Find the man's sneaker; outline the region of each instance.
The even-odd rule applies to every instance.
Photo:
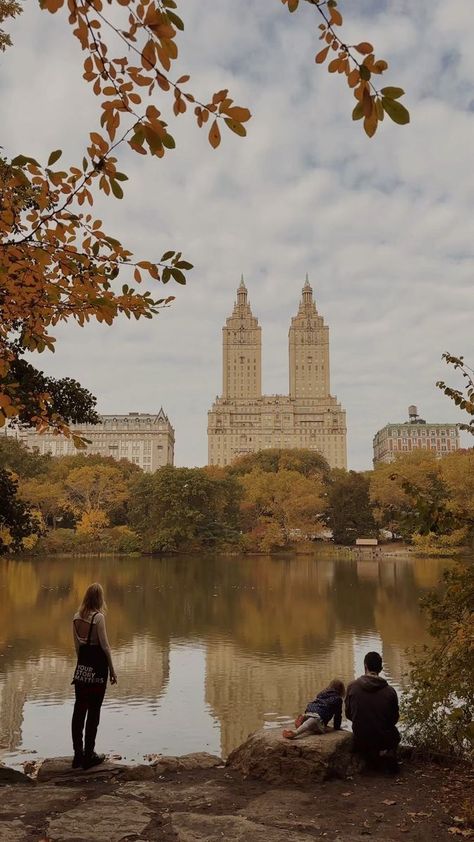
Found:
[[[104,762],[105,758],[103,754],[99,755],[94,752],[92,755],[85,755],[83,759],[82,766],[83,769],[86,770],[99,765]]]
[[[81,753],[76,753],[73,758],[72,764],[72,768],[75,769],[80,768],[83,766],[84,758],[82,751]]]

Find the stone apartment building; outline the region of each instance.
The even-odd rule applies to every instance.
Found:
[[[30,428],[11,429],[10,434],[13,434],[30,449],[36,449],[42,454],[49,453],[54,456],[75,455],[82,452],[104,456],[111,456],[117,460],[126,459],[142,468],[145,472],[153,472],[162,466],[174,464],[174,430],[167,416],[162,409],[156,414],[133,412],[123,415],[101,415],[99,424],[80,424],[73,427],[74,432],[90,440],[86,451],[78,451],[71,440],[47,431],[40,434]]]
[[[460,448],[459,425],[451,423],[429,423],[419,417],[417,407],[412,404],[409,408],[409,421],[389,423],[376,433],[373,439],[373,466],[380,462],[388,463],[393,462],[397,454],[413,452],[414,450],[421,449],[435,451],[438,456],[443,456]]]
[[[225,466],[241,455],[268,448],[301,448],[319,451],[332,467],[346,468],[346,423],[345,412],[335,397],[330,394],[329,330],[316,308],[311,287],[306,277],[297,315],[292,318],[289,330],[289,395],[262,395],[261,328],[251,310],[247,289],[242,278],[232,313],[223,328],[223,376],[222,395],[216,399],[208,415],[208,461],[210,465]]]

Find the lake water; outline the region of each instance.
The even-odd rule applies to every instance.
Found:
[[[432,559],[401,558],[377,560],[333,559],[312,557],[221,559],[200,557],[102,559],[0,560],[0,754],[3,761],[16,766],[28,758],[71,754],[70,724],[73,702],[72,677],[75,661],[70,621],[88,584],[99,580],[104,586],[109,610],[107,624],[119,683],[107,689],[96,749],[120,754],[126,761],[140,762],[147,753],[181,754],[201,750],[226,755],[251,732],[264,724],[284,723],[303,710],[307,702],[335,676],[347,681],[361,673],[364,653],[374,649],[383,653],[385,676],[402,691],[408,664],[405,648],[427,641],[418,599],[438,584],[445,563]]]

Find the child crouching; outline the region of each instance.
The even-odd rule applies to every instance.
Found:
[[[286,729],[282,732],[284,738],[293,739],[304,734],[323,734],[329,722],[333,719],[334,730],[339,730],[341,726],[342,714],[342,704],[345,694],[345,685],[340,679],[333,679],[328,686],[317,695],[315,699],[308,704],[304,714],[298,716],[295,722],[296,730]]]

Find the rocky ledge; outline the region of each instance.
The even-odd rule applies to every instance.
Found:
[[[0,842],[192,842],[298,842],[366,842],[368,835],[373,842],[424,842],[428,839],[452,842],[454,833],[467,837],[471,835],[458,794],[470,791],[466,776],[451,770],[447,780],[447,770],[435,765],[406,764],[402,777],[351,776],[353,758],[350,752],[350,734],[343,732],[305,738],[294,742],[283,741],[278,731],[265,731],[254,734],[230,756],[227,766],[220,758],[202,753],[179,757],[149,756],[149,762],[132,767],[110,762],[86,771],[71,769],[71,758],[47,759],[40,766],[35,780],[12,769],[0,768]],[[452,815],[444,801],[446,788],[456,796]]]
[[[108,781],[112,780],[123,781],[137,781],[154,780],[168,772],[175,772],[192,771],[198,769],[209,769],[219,766],[224,766],[224,761],[219,757],[202,752],[177,757],[160,755],[148,755],[149,762],[145,764],[125,765],[109,761],[85,771],[81,769],[75,770],[71,769],[71,757],[62,757],[43,760],[37,771],[37,781],[41,783],[62,781],[66,780],[70,782],[74,780],[81,781],[92,778],[97,780]]]
[[[352,753],[352,733],[342,730],[338,731],[328,730],[324,735],[310,735],[292,740],[284,739],[280,729],[262,729],[249,736],[245,743],[234,750],[228,758],[227,765],[245,776],[255,777],[276,784],[288,783],[300,785],[309,781],[318,782],[333,778],[343,779],[358,773],[362,770],[361,759]]]

